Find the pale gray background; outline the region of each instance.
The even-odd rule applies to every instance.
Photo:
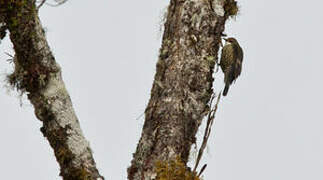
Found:
[[[222,99],[210,141],[208,150],[202,163],[207,163],[208,167],[205,172],[205,180],[323,180],[323,151],[322,78],[323,29],[322,22],[323,16],[321,12],[323,3],[317,0],[300,1],[296,0],[240,0],[241,12],[236,21],[230,21],[227,25],[226,33],[237,37],[245,53],[245,57],[242,75],[230,90],[228,97]],[[160,45],[159,25],[166,7],[169,2],[165,0],[118,1],[114,0],[78,1],[71,1],[57,8],[44,7],[40,13],[43,24],[47,31],[47,36],[54,55],[62,67],[64,79],[72,99],[83,130],[91,145],[98,168],[107,179],[116,180],[126,180],[126,171],[141,133],[144,118],[136,119],[143,111],[148,101]],[[41,124],[34,116],[33,109],[26,99],[22,98],[22,108],[16,93],[8,92],[3,81],[6,73],[11,72],[11,66],[5,61],[8,57],[3,52],[12,52],[12,46],[7,39],[0,45],[0,71],[1,75],[0,104],[1,113],[0,136],[1,145],[0,152],[0,179],[31,179],[40,180],[45,179],[54,180],[59,179],[59,168],[49,144],[39,131]],[[219,71],[216,75],[216,91],[223,88],[222,75]],[[197,136],[202,137],[202,128]]]

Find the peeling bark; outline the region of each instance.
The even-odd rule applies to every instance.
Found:
[[[92,180],[103,179],[96,167],[89,144],[82,132],[80,125],[73,108],[72,103],[61,76],[61,70],[48,46],[42,26],[40,22],[34,0],[20,0],[14,1],[0,0],[0,16],[5,16],[4,20],[10,32],[10,38],[14,46],[15,54],[14,62],[15,66],[15,70],[12,74],[8,76],[9,82],[20,91],[26,93],[28,98],[34,107],[36,116],[43,124],[41,131],[48,140],[54,151],[57,160],[61,168],[60,173],[64,180]]]
[[[191,146],[196,142],[196,133],[204,116],[209,112],[209,108],[207,104],[210,99],[213,92],[212,86],[213,82],[212,76],[215,64],[217,61],[217,55],[226,18],[223,6],[226,0],[171,0],[168,11],[160,54],[157,64],[157,70],[153,84],[150,100],[145,112],[145,121],[141,137],[128,170],[128,180],[145,180],[156,179],[157,176],[155,168],[156,161],[173,161],[179,156],[183,162],[187,163]]]

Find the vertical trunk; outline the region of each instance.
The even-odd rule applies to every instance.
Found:
[[[213,92],[212,87],[213,80],[212,76],[214,67],[217,60],[217,54],[226,18],[223,7],[226,0],[171,0],[168,11],[160,54],[157,64],[157,70],[153,84],[150,100],[145,112],[145,121],[140,140],[128,171],[128,179],[133,180],[146,180],[153,179],[157,177],[155,166],[158,161],[166,162],[175,161],[180,157],[182,162],[187,163],[191,145],[196,141],[196,133],[204,116],[208,113],[209,108],[207,104]]]
[[[61,168],[60,174],[64,180],[91,180],[104,179],[100,175],[96,167],[88,141],[84,137],[73,108],[72,103],[61,76],[61,71],[51,52],[45,37],[44,31],[40,22],[34,0],[18,0],[14,1],[0,0],[0,16],[3,15],[5,20],[6,25],[10,33],[10,38],[14,46],[15,54],[14,62],[15,66],[15,71],[8,78],[9,82],[19,90],[27,94],[28,98],[34,106],[36,117],[44,123],[41,131],[48,140],[54,151],[57,160]]]

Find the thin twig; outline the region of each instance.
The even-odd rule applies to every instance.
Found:
[[[6,61],[10,63],[10,64],[14,62],[14,59],[16,57],[6,52],[5,53],[6,55],[10,57],[10,58],[6,60]]]
[[[144,112],[140,114],[136,119],[137,120],[138,120],[143,117],[145,113]]]
[[[201,169],[198,175],[198,177],[200,177],[202,173],[203,173],[207,166],[207,164],[204,164],[204,165]]]
[[[55,4],[45,3],[50,6],[55,7],[59,6],[65,3],[66,2],[68,1],[66,0],[62,0],[59,2],[56,3],[58,4]],[[54,0],[57,1],[59,0]]]
[[[14,57],[14,56],[8,53],[9,52],[4,52],[6,55],[12,58]]]
[[[206,126],[202,143],[200,148],[199,151],[196,161],[193,171],[195,173],[198,166],[202,156],[207,144],[207,142],[211,132],[211,128],[213,124],[215,116],[221,96],[222,92],[220,92],[218,96],[216,104],[215,104],[212,109],[213,100],[214,100],[216,96],[213,94],[210,100],[210,104],[211,108],[210,112],[208,113],[207,122]],[[202,168],[204,170],[206,166],[202,166],[204,167]],[[201,171],[199,174],[199,176],[202,172],[202,169]]]
[[[37,10],[38,10],[45,4],[46,0],[42,0],[40,4],[38,5]]]

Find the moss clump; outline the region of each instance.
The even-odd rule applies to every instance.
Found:
[[[173,47],[172,41],[168,39],[164,39],[166,40],[163,40],[163,42],[162,46],[160,50],[159,58],[162,60],[167,59],[169,57],[170,53],[170,52]]]
[[[209,65],[209,66],[213,68],[216,62],[216,60],[215,56],[208,56],[205,58]]]
[[[33,93],[45,87],[48,81],[48,77],[50,72],[45,68],[37,64],[32,64],[26,63],[23,65],[19,64],[18,60],[16,58],[18,57],[14,57],[13,63],[14,61],[15,68],[14,72],[10,74],[7,76],[7,80],[11,86],[15,88],[22,93],[26,92]]]
[[[67,176],[66,179],[71,180],[93,180],[94,178],[91,172],[90,172],[85,168],[80,168],[82,169],[77,169],[72,171],[70,174],[70,176]]]
[[[228,17],[234,18],[238,15],[239,9],[239,5],[238,7],[237,1],[233,0],[226,0],[224,6],[225,13],[225,17],[229,18]]]
[[[156,180],[201,180],[197,175],[196,173],[191,171],[190,169],[186,167],[185,163],[183,163],[180,157],[177,157],[176,160],[173,160],[169,162],[161,161],[157,161],[155,166],[155,170],[157,174]]]

